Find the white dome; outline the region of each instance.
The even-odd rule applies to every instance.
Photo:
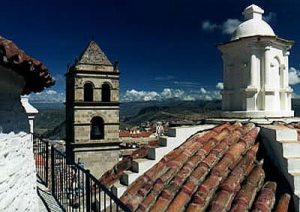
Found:
[[[268,23],[267,23],[262,19],[262,15],[264,11],[259,7],[255,5],[251,5],[244,10],[243,14],[245,18],[246,21],[242,23],[238,26],[234,32],[232,37],[231,40],[235,40],[240,38],[258,35],[269,36],[275,36],[275,34],[273,30]]]

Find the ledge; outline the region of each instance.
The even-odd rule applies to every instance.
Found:
[[[293,117],[294,115],[294,111],[290,110],[292,111],[224,111],[221,116],[223,117],[230,118],[266,118],[264,117],[273,118],[278,118],[289,117]]]
[[[79,102],[77,101],[76,103],[75,101],[73,105],[76,106],[118,106],[121,104],[118,102],[94,102],[96,101],[92,102]]]
[[[255,93],[258,92],[258,88],[257,87],[249,86],[243,91],[253,93],[251,92]]]

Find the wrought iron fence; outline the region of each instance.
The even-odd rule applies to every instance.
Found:
[[[37,175],[41,183],[48,187],[49,177],[49,142],[47,141],[43,141],[40,139],[35,138],[34,141],[34,147],[35,159]]]
[[[107,188],[102,184],[87,170],[79,164],[67,164],[65,153],[57,149],[46,141],[39,139],[36,142],[35,155],[43,155],[45,162],[45,166],[37,166],[37,173],[39,178],[47,185],[51,187],[52,194],[62,208],[66,211],[81,211],[85,212],[96,211],[130,211],[130,209],[123,203]],[[46,165],[50,160],[50,166]],[[51,177],[47,177],[49,173],[51,173]],[[48,151],[43,148],[48,148]],[[49,147],[50,149],[50,155],[49,153]]]

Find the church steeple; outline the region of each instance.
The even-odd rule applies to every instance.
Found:
[[[79,58],[68,70],[66,77],[66,149],[68,162],[72,163],[79,160],[84,163],[85,168],[89,169],[94,176],[99,177],[106,171],[112,168],[119,160],[119,73],[117,65],[112,64],[98,45],[92,40],[82,53]]]
[[[76,65],[82,64],[87,65],[112,65],[112,64],[104,53],[95,41],[91,41],[81,55]]]

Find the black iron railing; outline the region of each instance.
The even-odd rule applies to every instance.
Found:
[[[34,141],[34,152],[36,167],[37,175],[41,183],[48,187],[49,177],[49,142],[44,141],[35,138]]]
[[[65,153],[57,149],[53,145],[49,145],[48,141],[44,141],[39,138],[36,142],[35,155],[36,159],[38,155],[43,155],[43,162],[48,157],[47,162],[37,165],[37,172],[38,176],[43,183],[51,188],[52,194],[62,208],[66,211],[81,211],[85,212],[96,211],[130,211],[130,209],[123,203],[107,188],[102,184],[87,170],[79,164],[67,164]],[[42,147],[49,148],[45,151]],[[51,174],[51,178],[47,176]],[[45,166],[41,165],[45,164]]]

